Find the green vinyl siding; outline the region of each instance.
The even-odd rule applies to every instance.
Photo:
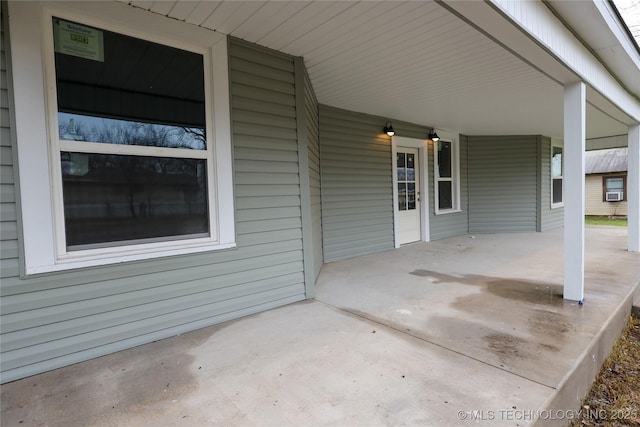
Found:
[[[303,57],[296,57],[294,62],[295,70],[296,121],[298,152],[298,160],[300,191],[301,219],[302,230],[305,288],[305,296],[312,299],[315,295],[316,270],[314,253],[317,249],[313,239],[314,235],[313,230],[311,191],[311,180],[309,139],[315,135],[307,136],[308,128],[307,123],[308,109],[307,105],[308,91],[306,72]]]
[[[321,105],[319,112],[319,126],[321,154],[322,218],[324,261],[329,262],[386,250],[394,249],[391,154],[391,146],[389,137],[382,133],[383,119],[377,117],[347,111]]]
[[[7,62],[7,54],[5,50],[6,35],[5,30],[5,4],[2,3],[2,25],[0,29],[0,280],[9,277],[19,274],[19,252],[16,202],[16,188],[14,180],[14,153],[12,141],[10,121]]]
[[[538,150],[538,158],[539,170],[538,185],[539,189],[538,196],[538,212],[539,218],[538,227],[538,231],[544,231],[563,226],[564,224],[564,208],[562,207],[551,209],[552,200],[551,187],[551,138],[543,136],[537,136]]]
[[[395,248],[394,247],[391,139],[381,131],[388,119],[320,105],[320,138],[322,182],[322,226],[325,263]],[[429,178],[430,239],[439,239],[468,233],[467,197],[467,170],[466,166],[467,150],[466,137],[460,136],[460,149],[461,212],[443,215],[435,215],[433,199],[433,145],[429,143],[429,164],[425,167]],[[416,139],[425,139],[432,128],[392,119],[396,135]]]
[[[1,298],[2,382],[9,381],[192,330],[304,299],[305,291],[303,259],[300,178],[298,167],[298,150],[293,58],[231,38],[229,48],[234,155],[235,215],[238,248],[234,249],[39,275],[23,278],[19,277],[16,213],[16,185],[2,181],[2,239],[2,281],[0,285]],[[16,146],[4,117],[8,115],[7,95],[2,94],[2,117],[2,166],[8,166],[5,154]],[[8,91],[3,62],[2,93]]]
[[[322,226],[321,183],[320,151],[319,130],[319,108],[312,84],[306,71],[304,75],[306,132],[309,166],[309,186],[311,202],[312,232],[314,269],[314,274],[317,279],[324,261],[323,257]]]
[[[469,192],[470,196],[469,221],[469,233],[519,232],[536,231],[537,215],[537,136],[475,136],[469,138]]]

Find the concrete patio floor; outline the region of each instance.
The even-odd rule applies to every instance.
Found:
[[[528,425],[538,415],[540,424],[564,425],[592,380],[626,320],[640,280],[640,254],[626,252],[626,228],[587,227],[585,305],[562,300],[562,230],[540,233],[465,236],[405,246],[400,249],[325,265],[317,283],[316,298],[128,350],[3,385],[1,391],[3,426],[54,426],[353,425]]]

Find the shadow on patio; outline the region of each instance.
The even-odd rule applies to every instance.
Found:
[[[629,314],[633,292],[640,280],[640,256],[626,251],[626,229],[588,227],[585,305],[562,300],[562,230],[542,233],[464,236],[324,265],[317,286],[317,300],[298,303],[92,360],[4,385],[2,389],[2,425],[277,425],[419,425],[527,425],[540,409],[577,409],[577,392],[588,385]],[[567,419],[552,419],[547,423],[563,425]]]

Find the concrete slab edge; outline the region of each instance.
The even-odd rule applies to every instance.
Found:
[[[529,425],[537,427],[558,426],[568,425],[572,416],[577,416],[584,398],[589,391],[596,377],[618,338],[626,325],[628,317],[631,313],[634,297],[640,289],[640,282],[638,282],[621,302],[613,314],[575,363],[573,369],[566,374],[559,384],[555,391],[541,406],[536,413],[536,417]]]

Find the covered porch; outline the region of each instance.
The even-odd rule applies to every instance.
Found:
[[[563,229],[533,233],[466,235],[326,264],[318,279],[315,301],[304,301],[2,385],[2,424],[11,425],[268,425],[524,425],[539,417],[542,424],[562,425],[579,410],[578,396],[583,396],[624,324],[640,282],[637,253],[626,251],[626,228],[586,227],[584,304],[563,299]]]
[[[3,137],[3,197],[8,213],[3,219],[2,278],[2,381],[8,381],[316,296],[324,308],[354,316],[360,322],[410,322],[391,330],[432,345],[443,345],[436,334],[474,350],[472,357],[511,374],[521,363],[492,353],[484,337],[497,335],[519,349],[534,335],[525,319],[510,332],[482,316],[492,314],[514,318],[526,312],[526,304],[585,313],[579,302],[608,297],[589,287],[589,267],[608,268],[610,258],[633,261],[640,247],[640,121],[638,53],[622,30],[609,2],[491,2],[336,2],[130,1],[108,2],[3,2],[2,72],[12,77],[2,82]],[[68,136],[58,134],[54,33],[53,18],[76,24],[97,35],[111,33],[200,54],[205,84],[205,116],[214,121],[215,147],[225,149],[207,160],[213,171],[225,172],[207,185],[207,199],[224,207],[217,215],[209,208],[210,243],[164,240],[161,246],[123,244],[102,254],[66,247],[61,163],[54,158],[63,154]],[[614,255],[590,262],[584,247],[584,151],[590,140],[622,139],[629,148],[629,230]],[[325,276],[340,264],[322,265],[380,251],[379,266],[397,266],[398,281],[417,283],[393,291],[411,297],[411,291],[429,295],[429,307],[359,307],[375,289],[354,289],[355,301],[329,299]],[[402,242],[396,237],[397,192],[421,195],[412,182],[398,182],[397,148],[416,149],[423,169],[414,166],[422,194],[415,226],[422,244],[385,253]],[[482,238],[470,239],[466,233],[544,231],[565,224],[564,233],[533,252],[538,237],[522,234],[506,253],[475,247]],[[488,324],[468,337],[450,338],[450,329],[436,330],[437,316],[473,321]],[[569,357],[546,338],[526,351]],[[435,252],[416,256],[426,265],[403,265],[388,260],[406,252],[406,259],[425,250]],[[305,339],[323,324],[312,316],[285,326],[307,325]],[[83,79],[111,73],[85,73],[74,83],[102,89],[104,83]],[[447,253],[446,243],[425,243],[459,235],[460,246]],[[83,113],[132,119],[124,112],[87,111]],[[618,276],[623,269],[611,267],[601,278],[608,283]],[[510,295],[514,280],[533,295]],[[514,256],[524,253],[541,262],[540,269]],[[466,246],[479,257],[475,263],[458,253]],[[112,146],[71,145],[82,152]],[[530,283],[521,270],[543,274]],[[395,127],[394,137],[383,131],[387,122]],[[596,326],[603,319],[594,314],[587,321]],[[433,144],[439,132],[443,151]],[[401,297],[381,295],[386,303]],[[537,297],[553,302],[539,305]]]

